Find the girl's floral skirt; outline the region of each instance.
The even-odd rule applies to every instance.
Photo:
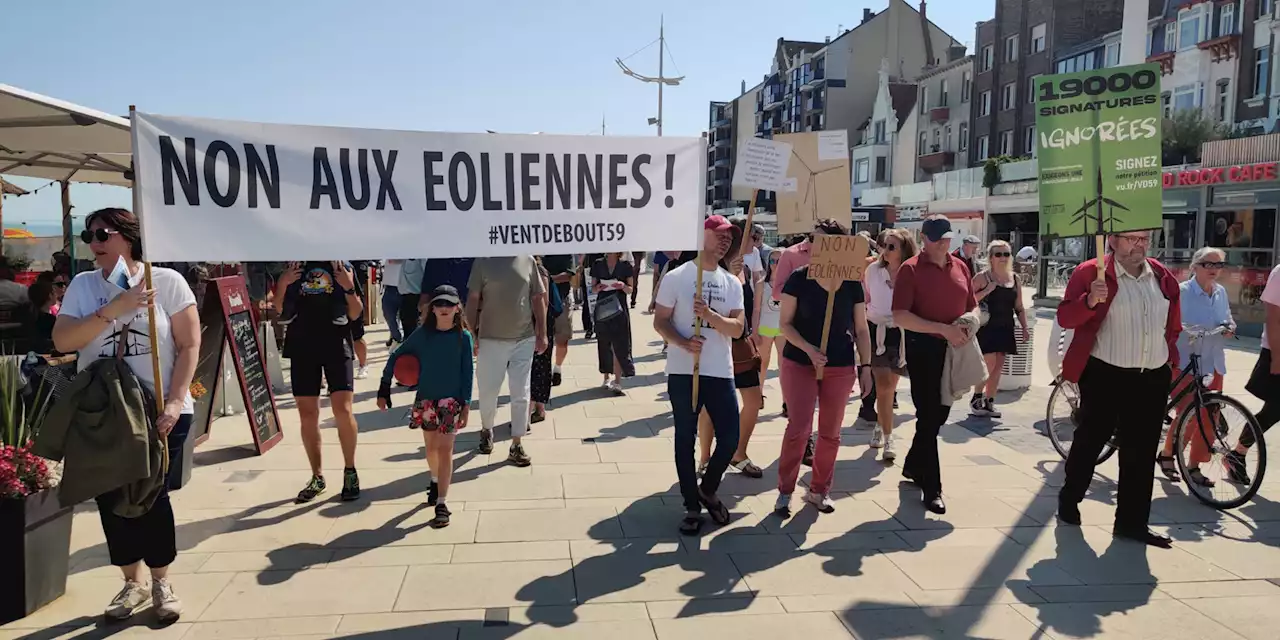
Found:
[[[421,428],[426,431],[438,431],[442,434],[455,434],[459,425],[459,418],[463,409],[463,404],[455,398],[446,398],[438,400],[423,400],[414,404],[411,410],[409,426],[415,429]]]

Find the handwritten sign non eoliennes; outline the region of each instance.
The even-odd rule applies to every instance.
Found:
[[[861,280],[866,267],[866,259],[869,253],[869,246],[865,237],[860,235],[819,235],[814,237],[810,253],[810,260],[808,272],[808,278],[812,280],[831,280],[850,281]]]

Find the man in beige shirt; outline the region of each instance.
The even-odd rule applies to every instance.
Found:
[[[530,466],[531,459],[522,447],[521,439],[528,431],[530,415],[530,376],[534,354],[547,349],[546,329],[547,291],[532,256],[521,256],[477,259],[472,266],[468,285],[467,320],[477,339],[477,360],[476,373],[482,428],[479,453],[490,454],[493,448],[492,431],[496,417],[497,401],[504,373],[507,377],[510,394],[512,444],[507,461],[519,467]]]

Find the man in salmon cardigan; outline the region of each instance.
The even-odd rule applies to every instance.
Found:
[[[1162,263],[1146,256],[1151,236],[1150,231],[1133,231],[1107,237],[1108,255],[1102,260],[1087,260],[1074,270],[1057,313],[1059,325],[1076,331],[1062,363],[1062,377],[1079,385],[1080,403],[1074,440],[1066,464],[1066,481],[1059,494],[1058,517],[1065,524],[1080,525],[1079,503],[1084,499],[1101,449],[1115,434],[1119,447],[1119,482],[1113,536],[1164,548],[1171,548],[1171,539],[1148,529],[1155,460],[1173,373],[1178,361],[1176,341],[1181,329],[1178,280]],[[1100,262],[1105,265],[1105,281],[1096,279]]]

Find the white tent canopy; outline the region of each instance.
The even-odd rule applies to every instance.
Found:
[[[127,119],[30,92],[0,83],[0,174],[76,182],[101,183],[128,186],[132,183],[124,176],[130,167],[131,155],[130,125]]]

